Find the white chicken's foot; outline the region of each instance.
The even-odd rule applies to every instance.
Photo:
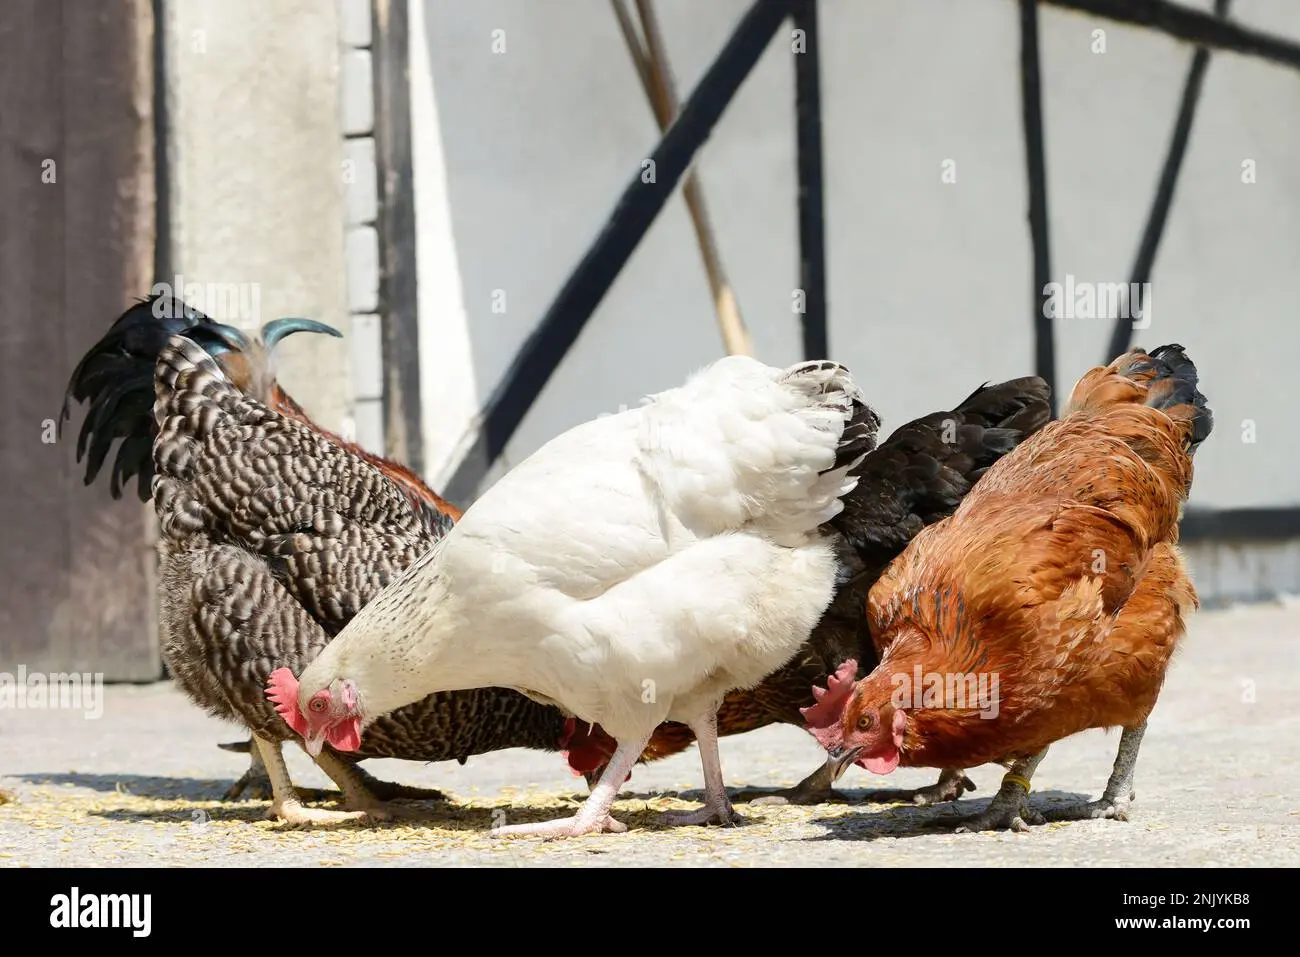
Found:
[[[733,825],[743,822],[743,818],[734,811],[726,791],[720,761],[716,721],[717,714],[716,709],[711,709],[705,717],[687,722],[696,736],[704,772],[705,786],[705,806],[695,811],[685,812],[665,812],[660,821],[668,825],[685,826],[710,824]]]
[[[1043,811],[1043,817],[1049,821],[1062,821],[1107,818],[1123,821],[1128,821],[1128,804],[1134,799],[1133,780],[1138,753],[1146,728],[1145,720],[1141,725],[1123,730],[1111,776],[1102,797],[1096,801]]]
[[[390,803],[377,797],[368,786],[370,782],[375,780],[355,766],[341,759],[327,750],[323,750],[314,761],[343,791],[345,811],[362,813],[376,821],[387,821],[397,819],[415,820],[427,816],[428,812],[418,808]],[[439,792],[434,791],[435,799],[441,800],[445,797]]]
[[[553,838],[573,837],[600,832],[621,833],[627,830],[626,825],[614,819],[609,813],[614,801],[649,740],[650,733],[634,742],[619,745],[598,782],[576,815],[569,818],[543,822],[496,827],[491,830],[491,835],[497,837],[527,836]]]
[[[1001,787],[984,812],[967,819],[956,829],[956,833],[970,833],[993,830],[1010,830],[1018,832],[1027,832],[1031,826],[1044,823],[1044,817],[1029,805],[1028,798],[1031,776],[1048,751],[1044,750],[1032,758],[1017,760],[1003,779]]]
[[[368,816],[366,812],[354,811],[335,811],[303,806],[297,795],[284,760],[280,744],[254,735],[254,741],[269,774],[273,793],[272,803],[266,816],[296,826],[307,826],[321,824],[334,824],[364,821]]]

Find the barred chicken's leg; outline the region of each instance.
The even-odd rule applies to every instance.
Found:
[[[688,723],[696,737],[703,767],[705,786],[705,806],[699,810],[688,812],[669,812],[662,816],[662,823],[673,825],[698,825],[715,823],[725,825],[743,824],[743,819],[735,813],[726,791],[722,772],[718,747],[717,724],[717,710],[712,708],[707,715]]]
[[[1047,748],[1032,758],[1018,760],[1013,763],[1010,771],[1004,776],[1001,787],[985,811],[967,819],[956,829],[956,833],[971,833],[980,831],[1008,829],[1019,832],[1027,832],[1030,825],[1044,824],[1044,817],[1029,805],[1028,798],[1032,774],[1047,752]]]
[[[375,778],[358,765],[344,762],[358,780],[358,784],[374,798],[380,801],[404,800],[441,801],[447,800],[445,793],[437,789],[415,787],[382,780]]]
[[[230,752],[250,754],[250,766],[243,776],[230,787],[223,795],[224,801],[249,800],[273,800],[273,792],[270,778],[259,751],[250,738],[246,741],[218,744],[219,748]],[[300,802],[322,801],[342,797],[338,791],[300,787],[295,787],[295,792]]]
[[[640,740],[619,745],[597,784],[575,816],[546,822],[504,826],[491,829],[491,834],[498,837],[537,836],[552,838],[577,836],[604,831],[614,833],[624,832],[628,827],[610,816],[610,809],[633,766],[640,757],[650,738],[648,734]]]
[[[254,741],[269,774],[274,795],[267,817],[280,820],[292,825],[332,824],[365,820],[368,816],[365,812],[351,811],[334,811],[303,806],[297,796],[283,756],[280,743],[254,736]]]
[[[380,783],[359,768],[324,749],[315,759],[318,766],[343,789],[344,807],[347,811],[363,812],[375,820],[383,821],[398,818],[412,819],[424,816],[427,812],[407,806],[392,804],[377,797],[370,789],[369,783]],[[435,790],[438,800],[444,796]]]
[[[1146,727],[1146,721],[1136,727],[1123,729],[1113,769],[1103,796],[1097,801],[1044,811],[1043,816],[1047,821],[1059,821],[1107,818],[1128,821],[1128,803],[1135,799],[1132,787],[1137,758]]]

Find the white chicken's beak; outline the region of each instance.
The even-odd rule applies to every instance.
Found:
[[[314,758],[318,757],[323,749],[325,738],[325,731],[320,732],[304,737],[305,747],[309,755]]]

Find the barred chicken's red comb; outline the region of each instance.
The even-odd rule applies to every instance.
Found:
[[[841,664],[834,674],[828,676],[826,689],[815,685],[812,689],[816,704],[800,709],[811,732],[822,747],[828,750],[838,745],[843,738],[838,724],[853,690],[857,673],[857,661],[849,658]]]
[[[300,735],[305,735],[307,728],[298,705],[299,683],[289,668],[283,667],[273,671],[267,683],[266,696],[275,705],[275,709],[292,729]]]

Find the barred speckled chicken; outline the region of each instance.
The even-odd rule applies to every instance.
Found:
[[[277,320],[264,327],[260,344],[176,301],[150,298],[126,311],[74,372],[68,396],[92,405],[78,442],[78,458],[89,450],[87,482],[93,481],[116,438],[123,439],[113,469],[113,493],[138,473],[142,499],[149,480],[160,525],[160,624],[165,662],[178,684],[207,711],[248,726],[271,777],[275,814],[297,824],[392,812],[383,799],[439,796],[437,792],[403,788],[365,776],[354,763],[369,756],[440,762],[517,746],[550,751],[590,748],[604,754],[601,732],[512,690],[488,689],[432,695],[375,723],[353,755],[324,751],[317,762],[341,787],[349,807],[343,813],[303,807],[289,780],[279,746],[293,735],[262,694],[267,677],[279,666],[301,670],[385,584],[437,541],[460,513],[431,492],[410,470],[366,452],[313,424],[275,382],[270,351],[289,331],[334,331],[306,320]]]

